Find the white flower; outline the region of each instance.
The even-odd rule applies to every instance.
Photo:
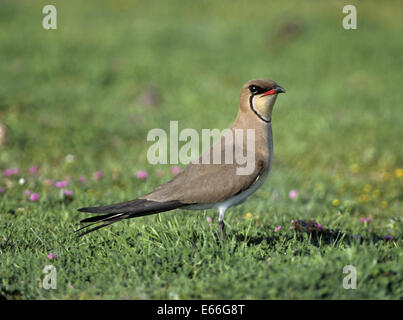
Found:
[[[68,163],[72,163],[74,160],[74,155],[70,154],[69,154],[65,157],[65,161]]]

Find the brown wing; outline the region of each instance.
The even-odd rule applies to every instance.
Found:
[[[222,201],[232,197],[250,187],[263,172],[265,161],[260,157],[255,159],[255,167],[253,171],[250,175],[237,175],[236,169],[239,166],[235,164],[191,164],[187,166],[183,172],[170,181],[162,185],[152,192],[140,198],[143,199],[162,202],[176,200],[186,204],[193,204],[214,203]]]

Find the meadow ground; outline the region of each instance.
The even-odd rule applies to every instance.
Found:
[[[97,5],[76,1],[51,1],[58,9],[58,29],[46,31],[42,28],[42,8],[47,1],[9,1],[0,2],[0,124],[7,135],[0,148],[0,295],[9,299],[334,299],[403,299],[402,205],[403,169],[402,59],[403,45],[402,1],[357,1],[358,30],[344,30],[341,25],[344,2],[288,1],[280,5],[267,1],[209,1],[186,3],[179,1],[97,1]],[[226,214],[228,239],[222,243],[214,237],[216,212],[177,211],[125,221],[79,239],[73,234],[84,215],[75,210],[80,207],[129,200],[150,190],[172,176],[171,165],[152,166],[147,161],[147,132],[153,128],[169,129],[169,120],[178,120],[180,129],[227,128],[236,116],[240,86],[248,80],[263,77],[275,80],[288,91],[277,100],[273,118],[275,156],[271,175],[263,187],[245,203]],[[291,220],[314,220],[333,233],[300,233],[292,228]],[[57,290],[43,289],[44,267],[51,264],[57,268]],[[357,290],[343,289],[343,267],[353,265],[357,272]],[[148,179],[137,179],[139,169],[148,172]]]

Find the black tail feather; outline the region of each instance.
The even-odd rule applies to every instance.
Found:
[[[168,211],[185,206],[186,204],[176,201],[159,202],[142,199],[137,199],[135,200],[106,206],[94,207],[90,207],[78,209],[78,211],[83,212],[97,213],[102,215],[87,218],[80,221],[82,223],[91,223],[75,231],[77,232],[98,223],[103,223],[80,234],[79,237],[124,219],[132,218]]]
[[[101,228],[105,227],[117,221],[112,221],[110,222],[104,222],[104,223],[93,228],[87,230],[79,234],[78,237],[81,237],[87,234],[97,230]],[[79,229],[79,230],[75,231],[77,232],[92,225],[92,224]]]
[[[126,213],[143,212],[154,211],[158,210],[165,211],[171,210],[185,205],[177,200],[162,202],[152,201],[144,199],[138,199],[134,200],[110,205],[94,207],[79,208],[78,211],[82,212],[99,213],[97,214],[108,213]]]
[[[94,216],[81,220],[80,223],[88,223],[95,222],[93,223],[104,221],[104,219],[106,219],[118,215],[114,213],[112,213],[110,214],[100,215]]]

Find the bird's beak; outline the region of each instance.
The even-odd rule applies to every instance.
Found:
[[[286,90],[280,86],[276,86],[274,89],[276,93],[286,93]]]
[[[264,93],[263,96],[272,95],[274,95],[280,93],[284,93],[286,92],[285,89],[280,86],[276,85],[278,86],[276,86],[272,89]]]

